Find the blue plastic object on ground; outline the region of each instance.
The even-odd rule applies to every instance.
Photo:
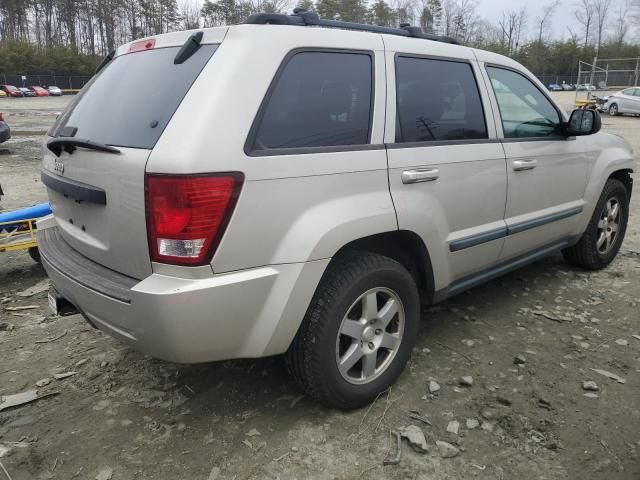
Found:
[[[42,203],[29,207],[4,213],[0,213],[0,223],[11,222],[43,217],[51,213],[51,209],[48,203]]]

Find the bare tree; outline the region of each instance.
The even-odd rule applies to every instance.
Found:
[[[454,0],[444,0],[442,3],[442,31],[445,36],[451,36],[453,29],[454,18],[456,14],[456,5]]]
[[[589,45],[594,19],[595,12],[594,11],[594,6],[591,0],[579,0],[578,4],[578,8],[574,13],[576,19],[583,28],[584,34],[584,40],[583,47],[585,48]]]
[[[630,27],[629,18],[631,13],[630,8],[630,4],[624,0],[617,6],[616,14],[613,25],[613,36],[612,40],[615,45],[622,46],[629,31]]]
[[[501,33],[501,43],[507,54],[510,55],[516,51],[517,51],[522,33],[526,22],[526,9],[523,8],[518,11],[513,10],[507,11],[503,11],[502,18],[498,23]]]
[[[180,25],[181,29],[189,30],[190,29],[196,29],[200,27],[200,8],[198,4],[193,0],[184,0],[180,8],[180,13],[181,23]]]
[[[607,16],[609,12],[611,4],[611,0],[594,0],[594,7],[596,26],[597,39],[596,48],[596,56],[599,51],[601,47],[603,38],[604,29],[606,24]]]
[[[559,0],[554,0],[554,1],[544,6],[542,15],[536,19],[537,43],[543,43],[543,38],[549,27],[549,24],[552,18],[552,16],[559,4]]]

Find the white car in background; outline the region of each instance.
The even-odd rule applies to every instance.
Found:
[[[640,87],[631,87],[606,97],[602,110],[613,116],[625,114],[640,114]]]
[[[48,91],[51,96],[62,96],[63,93],[59,87],[55,86],[50,86],[46,87]]]

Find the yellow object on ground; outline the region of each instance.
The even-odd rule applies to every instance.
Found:
[[[0,252],[27,249],[37,246],[35,224],[38,218],[0,223]]]

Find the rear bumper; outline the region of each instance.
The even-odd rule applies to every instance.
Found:
[[[10,139],[11,138],[11,134],[9,126],[4,122],[0,122],[0,143],[2,143]]]
[[[234,358],[253,358],[284,353],[296,332],[328,260],[294,264],[270,266],[218,275],[203,279],[187,279],[155,274],[140,281],[125,277],[93,262],[77,252],[70,254],[69,247],[59,235],[51,234],[55,228],[38,231],[38,239],[42,262],[56,290],[71,302],[93,325],[136,349],[158,358],[179,363],[195,363]],[[114,287],[113,283],[120,283],[119,288]]]

